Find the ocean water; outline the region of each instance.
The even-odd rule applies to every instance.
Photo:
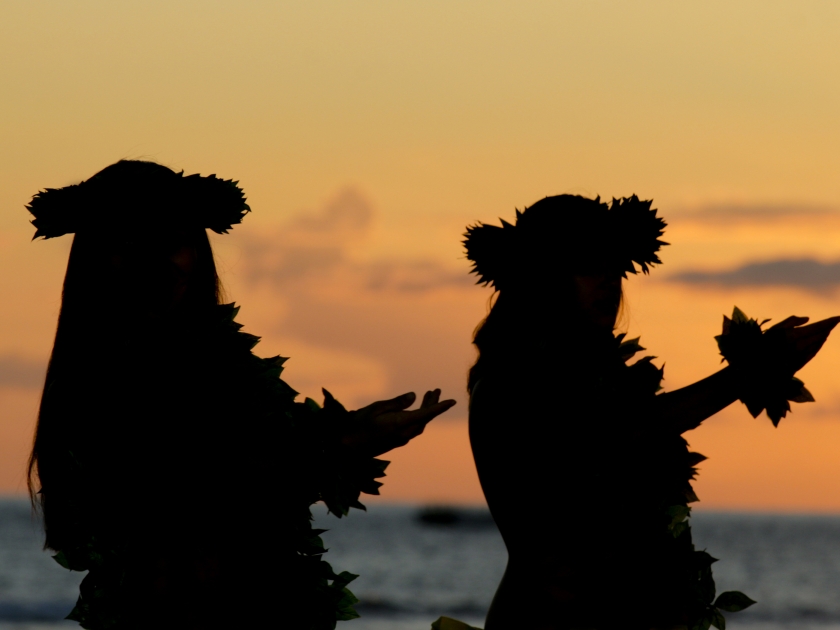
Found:
[[[361,574],[351,587],[361,599],[361,619],[339,623],[338,630],[428,630],[432,621],[443,614],[480,626],[505,565],[506,554],[500,537],[487,513],[479,509],[432,513],[449,524],[425,522],[417,517],[421,511],[415,507],[373,506],[368,513],[354,511],[349,518],[339,520],[316,509],[316,525],[330,530],[323,536],[333,568]],[[743,590],[759,603],[742,613],[726,615],[729,630],[840,630],[840,517],[699,513],[692,518],[696,544],[721,560],[714,565],[718,590]],[[73,607],[81,574],[65,571],[40,550],[41,534],[25,500],[4,500],[0,502],[0,630],[59,630],[78,626],[60,619]],[[550,524],[537,523],[546,544],[550,544]]]

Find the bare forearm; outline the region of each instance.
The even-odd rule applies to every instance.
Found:
[[[670,427],[681,433],[696,428],[706,419],[720,411],[737,400],[735,380],[730,367],[726,367],[718,372],[689,386],[657,396],[654,408],[654,417],[657,422]]]

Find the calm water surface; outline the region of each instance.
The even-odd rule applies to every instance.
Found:
[[[432,620],[443,614],[480,626],[504,568],[506,556],[500,537],[486,513],[479,510],[456,511],[457,522],[449,525],[431,525],[418,520],[418,508],[374,506],[368,513],[355,512],[341,521],[317,510],[316,525],[331,530],[323,536],[330,550],[327,556],[334,568],[362,575],[351,587],[362,600],[362,619],[339,623],[339,630],[428,630]],[[698,513],[692,520],[697,545],[721,560],[714,566],[718,590],[742,590],[760,603],[743,613],[727,615],[729,630],[840,630],[840,516],[792,516]],[[40,550],[41,535],[25,500],[0,500],[0,630],[59,630],[79,626],[60,620],[72,608],[82,575],[65,571]],[[550,524],[534,522],[546,544],[550,544]]]

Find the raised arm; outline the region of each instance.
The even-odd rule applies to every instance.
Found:
[[[739,398],[741,383],[737,372],[731,367],[726,367],[718,372],[689,386],[656,397],[653,410],[653,420],[672,427],[680,433],[696,428],[706,419],[720,411]],[[779,351],[778,361],[793,374],[799,370],[813,358],[825,342],[830,332],[840,321],[840,317],[833,317],[806,326],[808,318],[791,316],[771,328],[784,335],[784,342]]]
[[[722,410],[738,399],[737,388],[737,381],[731,367],[726,367],[710,376],[683,388],[658,395],[655,399],[653,413],[655,422],[670,426],[680,433],[693,429],[700,425],[703,421]]]

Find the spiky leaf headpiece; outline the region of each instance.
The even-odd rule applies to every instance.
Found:
[[[521,278],[531,277],[564,268],[570,273],[595,270],[614,270],[626,278],[626,273],[638,273],[637,265],[647,275],[651,265],[662,263],[656,253],[666,243],[660,239],[667,224],[651,207],[652,201],[639,200],[637,196],[612,200],[610,204],[576,195],[561,195],[545,198],[522,211],[517,210],[515,225],[501,219],[502,227],[480,223],[467,228],[464,243],[468,259],[473,263],[472,273],[478,275],[478,283],[490,284],[499,289]]]
[[[27,206],[36,230],[34,238],[52,238],[82,230],[137,229],[153,229],[160,224],[180,226],[199,226],[224,234],[234,225],[241,222],[245,214],[250,211],[244,193],[236,181],[219,179],[214,175],[203,177],[197,174],[187,176],[153,162],[122,160],[104,169],[89,179],[78,184],[56,189],[47,189],[36,194]]]

